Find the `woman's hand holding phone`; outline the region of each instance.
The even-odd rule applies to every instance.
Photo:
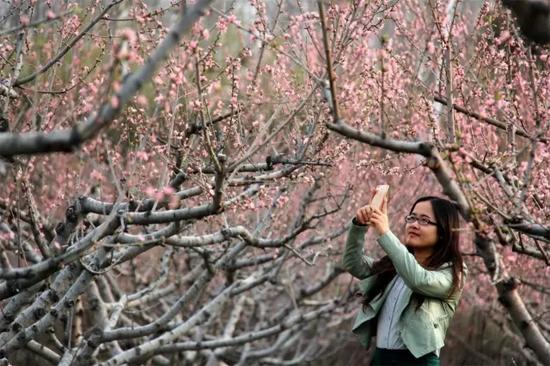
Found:
[[[372,225],[379,236],[384,235],[389,229],[389,220],[387,214],[387,205],[388,199],[386,195],[383,201],[382,210],[381,210],[373,206],[370,216],[370,225]]]
[[[385,193],[383,197],[381,207],[374,207],[370,204],[362,207],[356,212],[356,219],[360,224],[365,225],[372,225],[379,236],[383,235],[385,233],[389,230],[389,222],[387,214],[387,206],[388,202],[387,187],[385,189]],[[373,189],[371,203],[375,197],[379,189]]]

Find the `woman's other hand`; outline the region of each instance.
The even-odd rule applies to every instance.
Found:
[[[371,216],[372,209],[370,205],[365,205],[357,210],[356,215],[356,221],[362,225],[369,225]],[[376,193],[376,189],[372,189],[371,192],[371,202],[374,197]]]
[[[370,221],[367,223],[374,227],[375,231],[377,232],[378,236],[384,235],[389,229],[389,221],[387,213],[388,197],[386,194],[383,201],[382,210],[377,209],[379,208],[372,207],[370,213]]]
[[[371,214],[372,210],[370,206],[366,205],[357,210],[356,216],[356,220],[359,224],[364,225],[369,225],[370,223]]]

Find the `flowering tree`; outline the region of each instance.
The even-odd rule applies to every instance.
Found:
[[[497,297],[503,306],[490,316],[511,320],[518,328],[504,327],[525,342],[524,358],[550,359],[549,320],[544,305],[545,279],[548,274],[549,208],[547,112],[548,52],[521,37],[532,34],[499,3],[400,1],[358,1],[339,3],[244,1],[232,3],[199,0],[151,4],[117,1],[12,3],[3,10],[1,48],[0,179],[3,187],[0,205],[1,282],[0,355],[13,363],[28,363],[28,349],[43,362],[62,364],[192,363],[199,364],[304,363],[329,350],[358,303],[339,263],[346,229],[355,209],[369,199],[369,188],[384,181],[391,184],[390,212],[392,229],[397,232],[413,198],[424,193],[443,193],[458,202],[465,220],[463,249],[472,268],[463,304],[482,305]],[[514,1],[504,2],[521,21],[524,14]],[[372,243],[366,249],[382,254]]]

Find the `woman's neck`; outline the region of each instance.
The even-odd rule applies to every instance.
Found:
[[[433,251],[432,248],[428,248],[424,250],[419,249],[415,247],[414,254],[415,259],[416,257],[417,262],[421,264],[422,265],[426,265],[428,259],[431,255]]]

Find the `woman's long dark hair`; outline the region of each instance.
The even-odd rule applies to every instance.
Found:
[[[436,269],[447,262],[452,262],[453,280],[453,284],[448,296],[450,297],[461,285],[461,280],[463,277],[463,259],[459,249],[459,239],[460,235],[459,228],[460,224],[458,206],[449,200],[433,196],[425,196],[417,199],[413,205],[409,213],[413,212],[416,205],[420,202],[428,201],[431,203],[437,225],[437,232],[438,240],[435,246],[434,251],[428,259],[424,267],[428,269]],[[378,275],[373,285],[364,297],[363,306],[366,307],[373,299],[382,294],[384,290],[396,274],[396,270],[390,258],[386,255],[373,264],[372,272]],[[423,304],[424,297],[417,293],[413,293],[413,297],[417,304],[416,310]],[[412,253],[413,249],[409,247],[406,248]]]

